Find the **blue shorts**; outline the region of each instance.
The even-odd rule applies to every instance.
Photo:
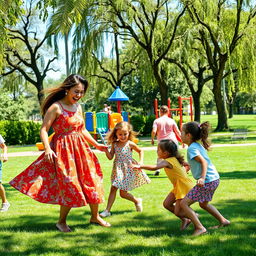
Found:
[[[2,161],[0,161],[0,184],[2,181]]]

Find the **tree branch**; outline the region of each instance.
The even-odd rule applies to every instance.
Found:
[[[156,64],[159,64],[160,62],[166,55],[170,49],[171,46],[174,40],[176,33],[176,32],[180,18],[182,17],[185,12],[185,11],[187,8],[187,6],[185,6],[181,13],[178,16],[175,22],[174,28],[171,39],[170,39],[169,43],[166,48],[163,52],[158,58],[156,62]]]

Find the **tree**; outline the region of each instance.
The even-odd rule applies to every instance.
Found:
[[[2,68],[3,64],[4,45],[8,42],[8,34],[6,29],[8,25],[9,26],[15,25],[20,14],[22,1],[18,0],[5,0],[3,4],[3,2],[1,2],[0,7],[0,53],[0,69]]]
[[[188,10],[195,25],[198,29],[198,39],[203,47],[203,54],[205,54],[207,60],[211,71],[213,75],[213,92],[218,115],[218,122],[216,130],[228,129],[227,115],[222,92],[222,79],[233,72],[232,68],[231,58],[236,49],[244,47],[242,39],[247,37],[256,14],[256,7],[250,5],[253,1],[238,0],[234,1],[223,0],[215,1],[201,1],[185,1],[188,5]],[[236,68],[242,69],[241,67],[244,63],[236,63],[241,66]],[[252,51],[247,48],[243,51]]]
[[[122,38],[122,40],[129,40],[133,39],[135,44],[139,45],[144,52],[144,58],[148,76],[152,81],[158,85],[160,92],[163,104],[167,104],[168,86],[166,81],[168,76],[164,67],[163,59],[170,49],[175,38],[179,21],[185,11],[186,7],[180,7],[178,13],[175,7],[171,13],[170,9],[173,5],[173,1],[164,0],[144,1],[140,0],[134,1],[121,0],[117,1],[110,0],[98,1],[90,0],[85,2],[81,0],[74,3],[64,0],[59,0],[59,7],[54,19],[56,21],[55,25],[59,31],[63,30],[71,30],[74,23],[76,27],[75,38],[77,43],[86,41],[84,51],[93,51],[98,52],[99,46],[103,47],[103,38],[106,33],[110,33],[117,32]],[[75,49],[74,53],[82,60],[87,60],[80,47]],[[73,63],[77,62],[77,59],[73,58]]]
[[[44,57],[40,50],[44,44],[48,36],[45,36],[40,40],[37,35],[38,32],[32,31],[31,27],[32,11],[32,1],[26,15],[21,17],[21,28],[7,28],[9,37],[12,42],[13,43],[5,46],[5,53],[4,57],[7,64],[4,71],[0,76],[7,76],[13,72],[18,71],[27,81],[35,86],[37,90],[37,95],[40,106],[41,105],[44,95],[42,91],[44,89],[43,84],[45,78],[48,71],[53,70],[50,66],[52,62],[57,58],[55,57],[49,58],[46,64],[45,63]],[[29,37],[32,33],[33,37]]]
[[[0,109],[5,110],[0,112],[0,120],[8,120],[17,121],[26,119],[26,114],[24,101],[24,97],[22,96],[16,97],[16,99],[12,98],[7,92],[8,91],[1,90],[0,99]]]

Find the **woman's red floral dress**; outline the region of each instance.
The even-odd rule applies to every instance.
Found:
[[[103,175],[97,158],[89,147],[82,131],[85,129],[83,117],[79,110],[73,112],[66,110],[61,106],[62,110],[62,114],[55,120],[52,126],[55,132],[54,136],[51,143],[51,147],[57,156],[53,164],[44,158],[44,153],[24,171],[14,178],[9,184],[26,195],[42,203],[57,204],[69,207],[80,207],[88,204],[97,204],[103,202]]]

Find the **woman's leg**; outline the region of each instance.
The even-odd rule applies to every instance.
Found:
[[[108,199],[108,200],[106,209],[109,213],[111,209],[116,197],[116,193],[118,189],[119,188],[117,188],[113,186],[111,186],[110,193]]]
[[[215,226],[215,228],[216,228],[229,225],[230,223],[230,221],[223,217],[219,211],[212,205],[209,204],[209,202],[202,202],[204,203],[199,203],[200,207],[208,212],[219,221],[220,225],[219,226]]]
[[[194,233],[192,234],[195,236],[202,235],[200,234],[206,233],[207,230],[206,229],[202,224],[199,219],[195,212],[194,212],[190,206],[191,205],[195,202],[192,200],[186,197],[182,199],[180,205],[183,210],[185,214],[185,216],[191,220],[194,225],[195,229]]]
[[[98,204],[89,204],[91,211],[91,216],[90,223],[95,224],[97,224],[105,227],[109,227],[111,226],[110,223],[107,222],[100,217],[98,211]]]
[[[66,223],[67,216],[69,212],[71,209],[70,207],[64,206],[61,205],[60,208],[60,214],[58,224],[57,222],[56,227],[62,232],[71,232],[71,230],[67,224]]]

